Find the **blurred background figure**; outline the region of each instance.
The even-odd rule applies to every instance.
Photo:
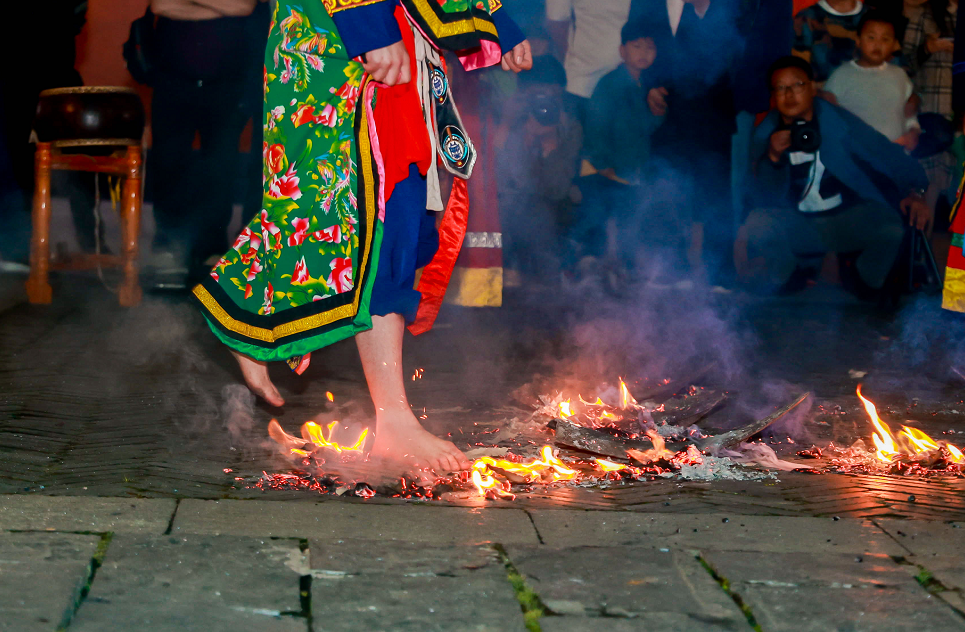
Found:
[[[950,134],[955,116],[953,108],[953,57],[958,5],[957,0],[914,0],[906,5],[906,15],[910,21],[904,39],[903,46],[916,94],[920,100],[920,112],[937,114],[945,121]],[[960,178],[956,176],[960,159],[955,157],[955,152],[962,154],[961,140],[954,151],[947,150],[920,160],[929,178],[927,201],[936,211],[936,220],[942,223],[941,228],[947,228],[949,203],[955,196],[954,188]]]
[[[531,71],[520,74],[517,93],[505,110],[497,144],[500,159],[498,163],[499,200],[504,252],[504,284],[511,287],[524,280],[528,287],[535,283],[554,285],[559,281],[560,265],[569,250],[562,238],[573,224],[574,204],[580,200],[574,185],[583,138],[581,124],[564,108],[565,71],[559,61],[548,55],[535,55]]]
[[[202,3],[189,0],[151,0],[151,7],[156,16],[156,50],[158,63],[151,110],[152,150],[149,169],[157,229],[153,246],[153,264],[159,276],[181,277],[189,271],[202,274],[209,260],[228,250],[228,230],[234,202],[241,201],[246,215],[252,215],[260,208],[261,116],[263,58],[270,16],[268,4],[259,0],[207,0]],[[239,146],[242,132],[254,113],[251,159],[240,194],[236,184],[243,166]]]
[[[564,61],[567,80],[566,90],[582,123],[586,112],[587,102],[592,95],[597,82],[621,63],[619,52],[621,28],[627,23],[630,12],[631,0],[546,0],[546,10],[547,24],[559,54]]]
[[[5,230],[5,237],[0,247],[0,257],[8,262],[25,263],[29,255],[30,209],[34,185],[34,146],[29,142],[40,93],[46,89],[84,85],[82,78],[76,67],[75,39],[85,24],[88,0],[39,0],[35,2],[15,3],[4,9],[10,24],[43,25],[43,41],[26,52],[19,38],[7,37],[2,44],[4,59],[8,60],[0,77],[0,116],[2,128],[0,135],[0,173],[0,214]],[[52,185],[55,194],[68,197],[78,243],[82,251],[91,252],[95,249],[94,225],[94,176],[86,173],[54,171]]]

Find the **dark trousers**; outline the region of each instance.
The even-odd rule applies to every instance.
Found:
[[[157,248],[182,248],[195,263],[211,255],[223,253],[228,247],[227,229],[235,199],[244,202],[245,193],[260,196],[260,190],[237,191],[236,186],[243,163],[238,149],[241,133],[252,114],[252,82],[257,80],[260,87],[261,67],[255,54],[258,43],[245,40],[249,18],[224,18],[194,22],[161,19],[157,27],[159,56],[163,60],[155,86],[152,105],[152,151],[148,172],[151,179],[157,232],[155,242]],[[260,133],[257,146],[252,148],[260,163]],[[247,178],[260,182],[260,173],[248,173]],[[199,152],[193,150],[196,136],[200,144]],[[260,132],[260,117],[254,123]],[[255,204],[248,202],[245,206],[250,210]]]
[[[615,255],[626,266],[634,268],[648,276],[682,268],[683,264],[684,239],[689,223],[689,216],[681,211],[678,202],[681,192],[676,182],[669,178],[660,170],[649,170],[642,184],[634,185],[622,184],[597,175],[580,178],[578,183],[583,197],[576,222],[570,233],[571,239],[581,245],[582,253],[594,256]],[[608,241],[608,222],[611,235]]]
[[[882,287],[899,253],[906,229],[900,214],[895,210],[876,202],[861,201],[845,208],[822,214],[807,214],[786,208],[757,209],[751,212],[744,226],[748,244],[748,259],[752,264],[751,281],[766,289],[774,290],[786,284],[797,267],[819,267],[826,252],[860,252],[855,262],[856,269],[862,280],[873,289]]]
[[[3,256],[15,260],[26,259],[29,252],[30,212],[34,187],[34,146],[29,141],[40,92],[49,88],[82,85],[80,75],[72,68],[46,68],[46,72],[38,76],[6,77],[0,81],[0,191],[0,218],[8,232],[8,237],[0,247]],[[57,170],[52,175],[52,195],[68,197],[77,241],[82,251],[93,251],[95,246],[93,209],[95,196],[93,173]]]

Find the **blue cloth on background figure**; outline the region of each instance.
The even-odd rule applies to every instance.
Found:
[[[416,271],[430,262],[438,247],[438,234],[435,224],[435,213],[426,210],[426,180],[415,165],[410,165],[408,177],[396,185],[391,197],[387,200],[379,262],[370,303],[370,311],[373,316],[383,316],[393,313],[402,314],[408,324],[415,320],[421,296],[414,288]]]

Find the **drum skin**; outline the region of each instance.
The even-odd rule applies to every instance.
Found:
[[[56,146],[119,145],[140,145],[145,123],[144,109],[140,98],[134,90],[126,87],[85,86],[52,89],[41,92],[34,124],[34,128],[39,142],[49,142]]]

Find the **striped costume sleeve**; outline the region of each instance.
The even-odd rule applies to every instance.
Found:
[[[394,16],[398,0],[324,0],[325,7],[335,23],[349,57],[354,58],[362,55],[367,52],[391,45],[402,40],[398,24]]]

